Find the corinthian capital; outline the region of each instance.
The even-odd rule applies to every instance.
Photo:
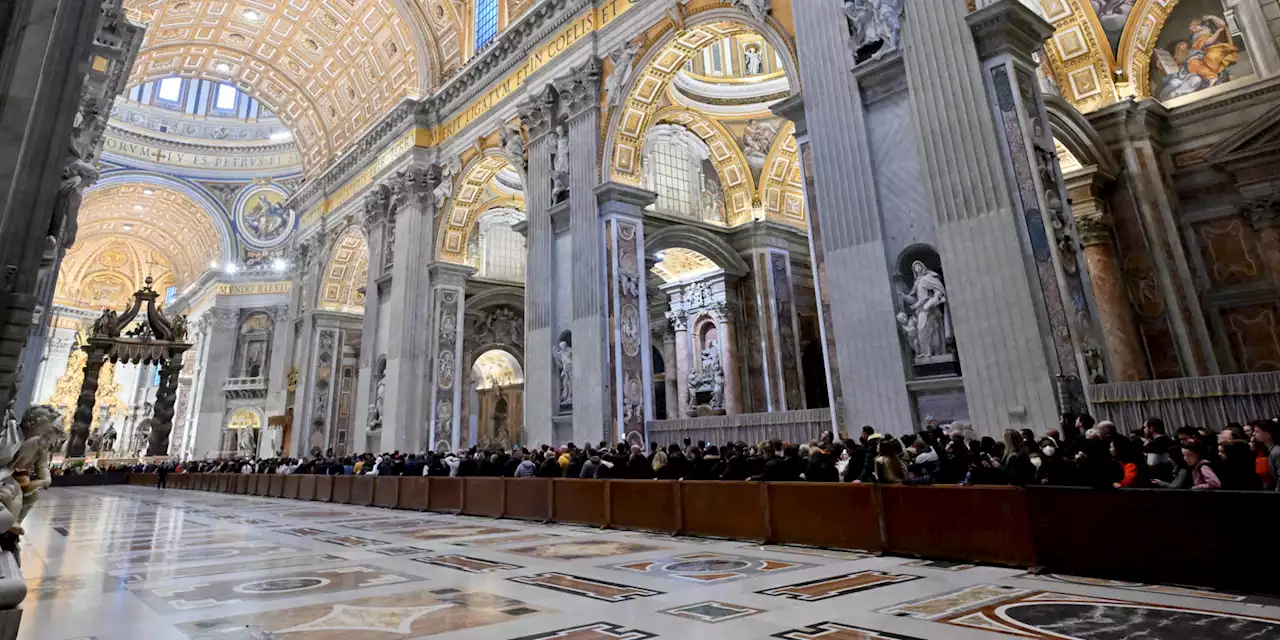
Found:
[[[554,101],[549,89],[517,105],[522,124],[528,128],[531,140],[542,136],[550,132],[554,127],[555,116]]]
[[[1102,214],[1091,214],[1076,217],[1076,227],[1082,245],[1086,247],[1111,243],[1112,220],[1107,216]]]
[[[426,211],[430,205],[430,197],[437,181],[425,167],[411,167],[405,170],[397,172],[390,179],[393,202],[399,211],[403,211],[409,208],[415,208],[421,211]]]
[[[386,221],[391,206],[391,188],[385,184],[376,184],[365,194],[363,215],[361,219],[361,226],[366,234],[376,225]]]
[[[555,83],[565,114],[572,117],[592,109],[600,109],[601,82],[602,68],[600,60],[592,58],[580,66],[571,69],[569,75],[558,79]]]

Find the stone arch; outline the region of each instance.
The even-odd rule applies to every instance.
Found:
[[[1084,116],[1062,97],[1045,95],[1045,103],[1053,138],[1060,142],[1078,159],[1085,165],[1096,165],[1102,172],[1113,176],[1119,173],[1120,167],[1094,128]]]
[[[642,150],[645,138],[653,127],[660,124],[674,124],[684,127],[704,142],[710,150],[712,163],[715,167],[724,191],[727,222],[731,226],[750,218],[753,209],[755,185],[753,176],[745,156],[732,135],[721,123],[683,107],[668,107],[655,114],[651,122],[640,135]]]
[[[175,190],[191,199],[201,207],[208,216],[218,235],[219,257],[222,262],[234,261],[238,255],[239,244],[230,220],[230,214],[222,204],[204,188],[177,177],[152,172],[135,170],[118,170],[104,173],[101,178],[85,191],[86,198],[93,192],[117,185],[136,183]]]
[[[1136,0],[1132,9],[1121,40],[1117,60],[1118,68],[1124,72],[1135,97],[1150,97],[1150,64],[1155,44],[1163,30],[1167,19],[1178,3],[1178,0]]]
[[[645,251],[647,255],[653,255],[661,251],[672,248],[682,248],[691,250],[703,255],[714,262],[729,275],[741,277],[746,275],[750,269],[746,262],[728,243],[709,231],[688,225],[674,225],[646,234]]]
[[[674,75],[692,55],[715,39],[747,31],[757,32],[779,54],[793,93],[801,91],[801,82],[795,50],[791,38],[771,22],[759,22],[743,11],[726,7],[703,11],[687,17],[684,29],[669,28],[636,62],[636,71],[623,89],[626,99],[610,113],[602,158],[601,174],[619,182],[638,185],[640,153],[643,147],[643,136],[651,124],[659,101]]]
[[[486,211],[494,207],[505,206],[524,211],[523,190],[519,196],[512,194],[491,195],[489,186],[503,170],[510,169],[520,175],[497,148],[490,148],[469,162],[463,169],[459,183],[446,205],[447,215],[443,217],[436,244],[438,260],[461,263],[466,261],[467,244],[477,219]]]
[[[365,237],[361,229],[356,225],[350,225],[344,231],[337,235],[331,247],[326,252],[316,308],[323,310],[357,314],[362,314],[365,296],[359,289],[365,285],[368,275],[369,252]]]
[[[806,212],[802,171],[799,161],[798,144],[794,137],[794,123],[787,122],[780,129],[767,158],[762,172],[757,196],[767,218],[775,219],[807,231]]]

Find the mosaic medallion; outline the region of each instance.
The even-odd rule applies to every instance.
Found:
[[[661,613],[695,621],[711,623],[717,623],[745,617],[763,612],[763,610],[722,602],[708,601],[660,611]]]
[[[424,580],[418,576],[392,571],[378,567],[353,565],[313,569],[265,578],[224,580],[198,583],[187,586],[155,588],[138,594],[146,603],[158,612],[178,611],[214,607],[243,602],[258,602],[296,596],[326,594]]]
[[[558,539],[562,537],[556,534],[536,533],[530,533],[518,535],[484,538],[480,539],[459,541],[447,543],[453,546],[468,547],[488,547],[500,545],[538,542]]]
[[[448,568],[476,574],[488,573],[505,570],[514,570],[524,568],[517,565],[502,563],[454,554],[433,557],[413,558],[412,561],[427,564]]]
[[[647,640],[658,636],[654,634],[634,629],[625,628],[611,623],[598,622],[592,624],[539,634],[519,637],[510,640]]]
[[[622,602],[638,598],[655,596],[664,593],[659,591],[608,582],[558,573],[551,572],[533,575],[508,578],[512,582],[534,586],[608,602]]]
[[[612,565],[607,568],[668,577],[706,584],[716,583],[810,567],[814,565],[743,556],[705,552]]]
[[[759,594],[780,597],[807,602],[819,601],[881,587],[920,579],[920,576],[897,574],[878,571],[864,571],[855,573],[794,584],[758,591]]]
[[[967,588],[881,609],[881,613],[932,621],[944,624],[1037,639],[1078,638],[1084,640],[1130,640],[1136,638],[1159,640],[1187,638],[1198,640],[1280,640],[1280,619],[1276,619],[1162,605],[1039,591],[999,585],[976,585]]]
[[[321,604],[192,622],[179,625],[178,630],[193,638],[254,637],[324,639],[357,638],[364,640],[387,640],[432,635],[506,622],[553,611],[509,598],[488,593],[453,589],[436,589]]]
[[[826,622],[799,629],[776,634],[770,637],[786,640],[920,640],[913,637],[873,630],[832,622]]]
[[[607,540],[584,540],[510,549],[504,549],[502,553],[507,553],[538,558],[554,558],[564,560],[570,560],[627,555],[663,550],[667,548],[636,543]]]

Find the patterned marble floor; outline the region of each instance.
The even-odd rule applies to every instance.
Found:
[[[1280,601],[1176,587],[1093,580],[1064,576],[1028,576],[1018,570],[820,550],[516,522],[137,487],[108,487],[46,491],[28,519],[22,564],[29,588],[20,635],[23,640],[270,640],[389,640],[428,637],[441,640],[618,640],[669,639],[906,640],[1013,638],[1280,640]]]

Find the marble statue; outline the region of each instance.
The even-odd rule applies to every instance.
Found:
[[[570,406],[573,402],[572,367],[572,348],[566,341],[561,341],[553,350],[553,357],[559,369],[560,377],[560,402],[562,406]]]
[[[889,53],[898,50],[900,46],[901,28],[905,0],[844,0],[844,9],[851,28],[851,46],[855,53],[878,44],[879,48],[870,56],[870,60],[879,60]]]
[[[624,98],[623,92],[629,81],[634,68],[635,60],[643,45],[643,39],[637,39],[623,44],[620,48],[609,55],[613,65],[613,69],[605,84],[607,107],[611,108],[620,105]]]
[[[721,369],[721,358],[719,344],[715,341],[709,341],[705,348],[701,351],[701,370],[706,373]]]
[[[385,390],[385,377],[379,379],[377,383],[373,401],[370,406],[369,411],[368,427],[370,431],[378,431],[383,425],[383,417]]]
[[[898,321],[907,337],[917,363],[934,357],[946,355],[947,318],[946,313],[947,298],[945,288],[939,274],[931,270],[921,260],[912,263],[912,272],[915,278],[909,294],[901,294],[902,301],[908,306],[909,313],[898,313]]]
[[[116,442],[118,438],[118,434],[113,425],[110,425],[102,435],[102,449],[99,451],[113,451]]]
[[[520,127],[513,124],[509,124],[500,130],[500,137],[503,155],[512,166],[522,172],[527,169],[527,150],[525,140]]]
[[[16,432],[21,442],[0,456],[0,505],[14,520],[8,531],[17,535],[25,533],[20,524],[36,500],[38,490],[48,487],[51,481],[51,477],[48,465],[50,454],[61,445],[65,435],[60,423],[61,417],[58,411],[50,405],[37,405],[29,408],[24,414]]]
[[[255,457],[256,453],[255,440],[251,429],[241,429],[241,436],[237,441],[237,452],[241,457],[250,458]]]
[[[433,190],[437,211],[442,210],[453,193],[453,185],[455,176],[462,171],[457,157],[450,157],[446,162],[439,164],[440,172],[440,178],[439,183]]]
[[[172,326],[173,336],[173,341],[178,342],[184,342],[188,334],[188,319],[186,315],[178,315],[175,319]]]
[[[731,5],[747,12],[756,20],[760,22],[765,22],[771,10],[771,0],[729,0]]]
[[[116,330],[115,325],[117,321],[117,313],[109,309],[104,309],[102,315],[97,318],[92,326],[91,333],[91,337],[111,337],[116,335]]]
[[[558,125],[552,136],[552,141],[555,154],[553,159],[552,182],[552,203],[559,203],[568,197],[569,185],[569,142],[566,125]]]
[[[759,75],[763,73],[763,68],[764,64],[763,55],[759,47],[747,47],[744,52],[746,71],[746,75]]]

